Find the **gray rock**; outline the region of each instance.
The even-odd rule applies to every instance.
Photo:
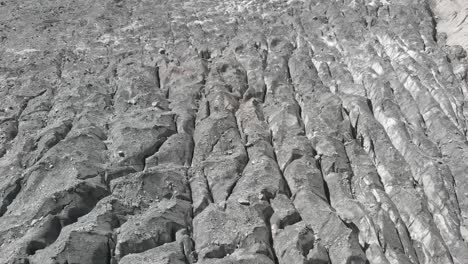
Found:
[[[195,249],[198,254],[199,260],[214,258],[221,258],[225,257],[229,254],[233,254],[235,250],[239,248],[253,254],[257,253],[265,255],[271,258],[272,254],[270,246],[270,232],[260,214],[252,207],[243,205],[236,203],[230,203],[225,211],[217,205],[212,204],[194,218],[193,222]]]
[[[173,263],[301,263],[468,264],[468,135],[468,96],[466,44],[463,38],[466,5],[462,0],[373,1],[237,1],[54,0],[44,1],[1,1],[0,11],[0,263],[62,264]]]
[[[131,253],[139,253],[149,249],[157,247],[167,243],[175,241],[176,232],[184,228],[191,222],[190,211],[190,203],[186,201],[175,199],[170,200],[163,200],[151,206],[142,214],[131,218],[121,226],[117,232],[117,237],[115,253],[117,260]]]
[[[119,263],[126,264],[142,264],[146,263],[163,264],[185,264],[185,256],[179,243],[177,242],[171,242],[158,247],[150,249],[141,253],[136,253],[127,255],[120,260]]]

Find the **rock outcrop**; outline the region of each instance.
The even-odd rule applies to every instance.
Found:
[[[137,264],[141,263],[260,264],[398,264],[467,264],[468,260],[468,97],[466,41],[459,35],[466,31],[466,6],[463,1],[401,0],[218,0],[105,0],[101,1],[79,0],[20,1],[2,0],[0,10],[0,264]],[[459,31],[447,29],[447,21],[457,21]],[[454,12],[458,17],[446,17]]]

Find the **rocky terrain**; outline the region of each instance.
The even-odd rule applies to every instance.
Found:
[[[367,264],[468,264],[468,110],[467,55],[459,38],[440,23],[444,11],[430,0],[103,0],[1,0],[0,5],[0,264],[222,264]]]
[[[465,0],[431,0],[431,9],[433,10],[437,24],[437,31],[441,33],[446,33],[447,35],[443,37],[446,38],[446,43],[450,45],[461,45],[464,49],[468,49],[468,2]]]

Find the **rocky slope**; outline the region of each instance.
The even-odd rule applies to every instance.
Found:
[[[435,14],[435,18],[437,22],[437,31],[442,33],[446,33],[448,35],[443,36],[446,40],[447,44],[454,46],[459,45],[466,49],[468,48],[468,2],[464,0],[431,0],[431,8]]]
[[[459,46],[448,46],[443,34],[438,34],[432,2],[423,0],[250,0],[101,0],[1,0],[0,11],[0,263],[45,264],[242,263],[429,264],[468,264],[468,96],[466,51]]]

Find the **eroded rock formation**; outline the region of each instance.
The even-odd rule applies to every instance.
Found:
[[[0,264],[141,264],[146,263],[319,264],[464,264],[468,263],[468,92],[466,51],[460,46],[450,46],[452,37],[437,33],[435,1],[415,0],[267,0],[171,0],[72,0],[24,1],[2,0],[0,7]]]

